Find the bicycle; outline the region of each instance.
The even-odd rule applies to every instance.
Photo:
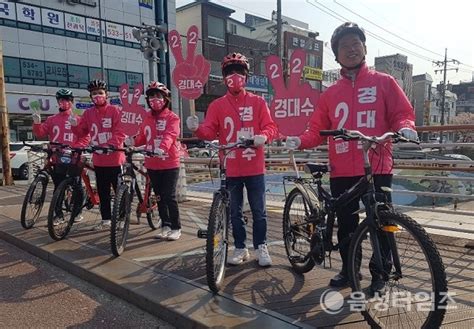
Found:
[[[120,256],[124,251],[126,244],[130,222],[131,207],[135,193],[138,199],[136,212],[138,221],[140,224],[140,218],[142,213],[146,213],[147,221],[151,229],[155,230],[160,227],[160,218],[157,212],[157,198],[152,194],[150,178],[146,172],[136,166],[133,162],[133,154],[141,154],[151,156],[156,154],[150,151],[127,149],[113,149],[116,151],[123,151],[126,155],[126,161],[123,166],[122,173],[119,177],[119,182],[112,212],[111,229],[111,234],[110,238],[112,253],[116,256]],[[136,176],[136,172],[145,177],[145,188],[143,197]]]
[[[35,145],[29,144],[23,141],[23,145],[29,146],[31,151],[36,152],[46,152],[46,159],[43,168],[38,171],[33,180],[26,193],[22,206],[20,218],[20,222],[23,228],[28,229],[32,228],[34,226],[40,215],[45,201],[47,186],[49,182],[49,177],[54,169],[54,165],[52,157],[53,155],[53,150],[45,144],[41,145]]]
[[[230,192],[227,187],[226,180],[226,160],[228,155],[236,148],[250,148],[253,144],[253,139],[241,139],[237,142],[224,145],[218,145],[211,143],[208,144],[209,147],[220,152],[219,171],[220,186],[218,190],[214,192],[208,220],[207,230],[198,229],[197,236],[206,240],[206,275],[208,286],[213,293],[217,294],[222,287],[225,275],[225,267],[227,260],[228,247],[229,243],[228,239],[230,223]]]
[[[348,265],[352,294],[361,307],[361,313],[370,325],[377,328],[388,327],[392,323],[404,323],[419,328],[436,328],[440,326],[445,315],[448,290],[444,265],[434,242],[423,228],[414,219],[396,211],[386,199],[385,193],[392,191],[387,187],[382,187],[382,193],[375,191],[372,169],[369,159],[369,151],[373,146],[390,140],[394,142],[412,142],[395,133],[388,132],[379,137],[375,136],[365,136],[360,131],[340,129],[334,130],[320,131],[320,135],[348,141],[359,141],[362,146],[365,174],[355,185],[337,198],[333,198],[322,186],[322,177],[330,170],[327,164],[307,164],[304,171],[312,175],[306,179],[299,175],[293,154],[292,161],[297,173],[296,177],[286,176],[283,181],[292,181],[295,186],[286,197],[283,215],[283,237],[288,259],[296,272],[303,273],[310,271],[317,264],[326,266],[326,258],[331,268],[331,252],[339,247],[331,242],[336,208],[343,207],[352,200],[360,197],[365,207],[366,218],[359,224],[350,241]],[[400,305],[400,297],[408,297],[409,305]],[[381,309],[381,302],[390,307]]]
[[[110,148],[99,147],[75,148],[68,145],[54,143],[64,149],[58,158],[56,166],[67,178],[59,184],[53,195],[48,214],[48,232],[52,239],[57,240],[64,239],[70,231],[75,219],[84,207],[90,209],[99,204],[99,200],[98,193],[92,188],[87,171],[94,171],[94,169],[82,156],[83,152],[91,153],[98,150],[106,151]],[[82,182],[84,182],[86,197],[84,195],[84,191],[82,187]]]

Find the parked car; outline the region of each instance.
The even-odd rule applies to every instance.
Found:
[[[24,180],[28,179],[29,172],[28,167],[28,156],[27,152],[29,149],[29,147],[20,142],[16,142],[14,143],[10,143],[10,163],[12,174],[15,178],[24,179]],[[38,145],[44,144],[46,142],[28,142],[29,144]]]
[[[468,161],[472,161],[473,160],[469,157],[465,155],[461,154],[445,154],[444,156],[452,158],[458,160]]]

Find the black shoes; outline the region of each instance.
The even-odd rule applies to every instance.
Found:
[[[342,272],[340,272],[334,277],[330,280],[329,285],[329,286],[339,288],[349,287],[350,285],[350,281],[348,277]],[[359,273],[359,280],[362,280],[362,275],[363,274]]]
[[[350,285],[350,282],[346,275],[344,275],[343,273],[339,273],[329,281],[329,286],[334,287],[340,288],[347,287]]]

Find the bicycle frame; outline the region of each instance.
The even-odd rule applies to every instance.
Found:
[[[127,151],[123,150],[126,154],[126,161],[122,167],[122,173],[119,177],[119,184],[129,184],[129,190],[131,197],[131,201],[136,193],[139,202],[137,210],[138,213],[148,213],[149,210],[146,202],[144,201],[149,199],[152,193],[151,188],[151,180],[147,172],[137,167],[133,162],[133,154],[152,153],[147,151],[139,150],[136,151],[132,150]],[[144,195],[142,195],[141,190],[138,184],[136,172],[145,177],[145,188]]]
[[[378,219],[377,212],[380,207],[389,207],[388,202],[384,201],[380,202],[376,200],[376,194],[372,170],[368,153],[375,141],[365,140],[361,140],[364,163],[364,170],[365,174],[348,190],[336,198],[334,198],[323,188],[321,180],[322,176],[322,172],[317,172],[313,174],[313,178],[304,178],[300,176],[294,155],[293,150],[290,150],[290,157],[297,177],[285,176],[283,180],[292,181],[297,188],[309,202],[311,208],[310,211],[311,217],[309,221],[313,224],[310,231],[311,236],[316,233],[320,233],[326,230],[326,234],[322,233],[322,237],[326,247],[330,247],[328,256],[331,265],[330,251],[338,248],[342,241],[337,245],[332,248],[332,227],[334,223],[336,208],[345,207],[349,202],[360,197],[365,207],[366,217],[370,227],[370,237],[373,247],[375,264],[378,270],[382,269],[383,265],[380,241],[377,232],[381,231],[381,225]],[[389,243],[393,261],[397,276],[402,277],[401,268],[399,257],[393,236],[388,235]],[[325,221],[321,219],[326,215],[331,216]],[[322,216],[318,216],[321,209],[323,211]],[[311,185],[316,183],[316,189]],[[287,195],[285,187],[285,196]]]

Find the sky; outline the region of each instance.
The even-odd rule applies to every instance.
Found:
[[[399,53],[407,56],[409,63],[413,64],[413,75],[429,73],[436,84],[443,79],[442,73],[435,73],[435,69],[443,69],[435,65],[432,61],[443,61],[446,47],[449,60],[455,59],[462,64],[448,63],[448,68],[458,68],[457,72],[453,70],[447,71],[447,81],[456,84],[462,81],[469,81],[473,80],[474,62],[474,40],[472,24],[472,2],[467,0],[454,0],[448,1],[434,0],[322,0],[282,0],[282,15],[308,23],[310,29],[319,32],[318,39],[328,43],[323,50],[323,70],[339,68],[339,65],[335,62],[329,42],[334,29],[345,21],[354,21],[366,30],[367,61],[369,65],[374,65],[374,57]],[[277,0],[210,0],[215,3],[235,10],[231,17],[243,22],[246,13],[270,19],[272,11],[276,9]],[[177,7],[193,2],[189,0],[176,0]]]

